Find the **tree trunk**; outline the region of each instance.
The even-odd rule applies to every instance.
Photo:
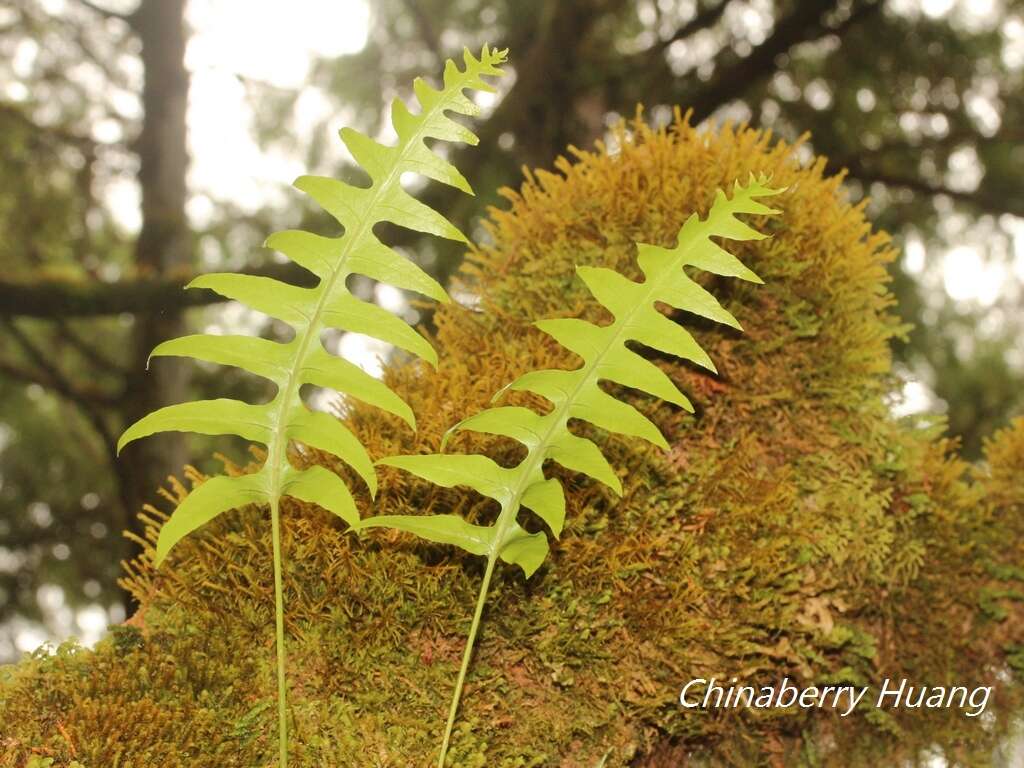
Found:
[[[134,250],[139,274],[156,279],[173,270],[189,269],[192,261],[192,242],[185,211],[188,156],[186,121],[188,77],[184,62],[186,35],[184,12],[186,0],[143,0],[130,22],[141,40],[144,72],[143,123],[137,145],[140,162],[140,180],[142,196],[142,227]],[[185,399],[188,380],[186,367],[172,360],[155,359],[146,371],[150,350],[161,341],[183,334],[185,317],[180,309],[135,315],[132,339],[132,358],[125,391],[124,416],[129,424],[156,408]],[[157,488],[164,484],[169,474],[179,472],[186,460],[185,441],[179,433],[169,433],[133,443],[125,449],[119,468],[121,490],[130,528],[136,528],[135,516],[144,503],[155,501]]]

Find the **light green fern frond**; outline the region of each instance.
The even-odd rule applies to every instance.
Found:
[[[152,355],[183,356],[242,368],[273,382],[278,390],[272,401],[261,406],[221,398],[164,407],[134,423],[121,437],[118,447],[157,432],[176,430],[213,434],[235,434],[267,446],[268,459],[257,474],[216,478],[198,487],[183,501],[159,535],[156,556],[158,566],[178,540],[222,512],[254,502],[276,503],[285,494],[323,506],[353,525],[359,519],[352,497],[343,480],[321,467],[298,470],[287,459],[287,444],[294,440],[340,457],[365,481],[372,495],[377,491],[374,467],[362,444],[337,419],[308,409],[299,394],[303,383],[327,387],[392,413],[414,426],[412,410],[385,385],[350,362],[327,352],[320,341],[323,330],[330,328],[370,335],[436,364],[436,353],[423,337],[388,311],[353,296],[345,286],[348,275],[358,274],[445,302],[448,296],[435,280],[376,238],[374,226],[383,221],[449,239],[465,241],[463,234],[440,214],[411,196],[400,183],[403,173],[414,172],[471,193],[469,184],[456,168],[426,146],[426,138],[475,144],[477,136],[445,114],[475,115],[479,110],[464,90],[494,91],[482,77],[501,75],[505,52],[484,48],[478,60],[466,50],[462,69],[449,59],[440,91],[418,78],[413,86],[421,109],[416,115],[398,98],[392,103],[392,122],[399,141],[388,147],[349,128],[341,129],[341,139],[373,182],[367,187],[356,187],[328,177],[302,176],[294,185],[311,196],[341,224],[344,233],[335,239],[297,230],[276,232],[265,242],[317,276],[316,288],[300,288],[265,277],[214,273],[197,278],[187,287],[209,289],[290,325],[296,334],[288,344],[241,336],[188,336],[159,344]]]
[[[543,477],[542,464],[550,458],[570,470],[581,472],[621,493],[621,482],[595,443],[568,430],[569,419],[580,419],[610,432],[643,438],[665,449],[669,446],[656,426],[635,408],[605,392],[597,385],[602,379],[642,391],[692,411],[692,405],[660,368],[626,346],[630,340],[715,370],[709,357],[685,329],[657,310],[657,301],[739,329],[738,321],[685,273],[684,267],[695,267],[720,275],[761,283],[758,277],[711,239],[753,240],[765,237],[738,219],[737,214],[778,214],[755,199],[780,193],[753,179],[746,188],[736,184],[731,200],[720,190],[706,219],[692,215],[683,226],[673,249],[638,243],[638,259],[645,281],[637,283],[608,268],[578,267],[576,271],[598,302],[612,313],[615,321],[605,327],[575,318],[539,320],[535,325],[583,359],[584,364],[576,370],[543,370],[526,373],[504,389],[532,392],[550,401],[553,409],[543,416],[524,406],[493,407],[462,421],[450,430],[467,430],[509,437],[524,445],[528,454],[515,468],[504,468],[485,456],[449,454],[388,457],[379,463],[396,466],[445,487],[465,485],[500,503],[501,515],[492,527],[473,525],[452,516],[380,516],[363,520],[359,527],[389,527],[410,531],[436,542],[455,544],[475,554],[495,553],[506,561],[522,566],[528,577],[547,555],[547,536],[525,533],[515,520],[520,505],[535,511],[557,537],[564,524],[565,504],[560,482]]]
[[[637,389],[692,411],[692,405],[661,369],[625,345],[633,341],[715,370],[711,360],[687,331],[657,310],[659,302],[739,329],[739,322],[707,291],[694,282],[683,269],[690,267],[754,282],[763,282],[712,239],[755,240],[765,237],[738,219],[737,214],[767,215],[780,213],[756,200],[782,192],[752,178],[746,187],[736,184],[731,199],[719,190],[706,220],[693,214],[681,228],[675,248],[638,244],[638,261],[645,280],[637,283],[608,268],[578,267],[577,272],[595,298],[615,316],[612,324],[601,326],[579,319],[550,319],[537,322],[537,326],[585,361],[576,370],[543,370],[526,373],[505,388],[539,394],[553,405],[544,416],[526,407],[500,406],[469,417],[452,428],[511,437],[526,447],[526,456],[515,468],[503,468],[487,456],[458,454],[399,456],[380,460],[444,487],[467,486],[500,503],[500,512],[493,526],[474,525],[455,515],[384,515],[361,520],[359,528],[386,527],[414,533],[431,541],[456,545],[488,560],[438,765],[442,766],[487,591],[497,558],[521,567],[528,578],[545,560],[549,546],[544,532],[528,533],[517,520],[521,506],[534,511],[558,537],[565,520],[565,498],[559,480],[545,478],[542,468],[546,459],[594,478],[621,494],[621,482],[595,443],[570,432],[568,422],[575,418],[615,433],[640,437],[664,448],[669,446],[656,426],[632,406],[606,393],[598,385],[602,380]]]
[[[269,503],[272,524],[278,693],[279,767],[286,768],[288,759],[280,507],[282,495],[318,504],[355,526],[359,518],[351,493],[342,479],[322,466],[299,469],[289,461],[287,447],[294,440],[340,457],[365,481],[372,495],[376,492],[375,468],[360,441],[334,417],[308,409],[299,392],[304,383],[330,388],[401,417],[414,427],[412,409],[385,385],[345,359],[329,353],[321,343],[321,333],[328,328],[368,334],[436,364],[436,355],[426,340],[389,312],[353,296],[345,286],[348,275],[358,274],[443,301],[448,298],[439,284],[376,237],[373,226],[385,221],[420,232],[465,242],[463,234],[440,214],[409,195],[402,187],[401,176],[411,171],[471,193],[469,185],[457,169],[426,146],[426,138],[475,144],[477,136],[445,114],[475,115],[479,110],[463,91],[494,91],[483,77],[500,75],[505,53],[484,47],[479,59],[464,51],[464,69],[447,60],[441,91],[417,78],[413,87],[421,109],[416,115],[396,98],[392,105],[392,122],[398,137],[396,146],[385,146],[349,128],[341,130],[341,139],[372,180],[368,187],[356,187],[330,178],[303,176],[294,185],[309,194],[342,225],[343,235],[333,239],[302,231],[279,231],[265,242],[317,276],[317,286],[305,289],[264,277],[216,273],[193,280],[189,287],[210,289],[292,326],[295,337],[287,343],[237,336],[189,336],[162,343],[153,355],[180,356],[240,367],[273,382],[278,389],[272,401],[261,406],[224,398],[179,404],[159,409],[130,426],[119,439],[118,450],[131,441],[162,431],[188,431],[209,434],[235,434],[267,446],[267,460],[258,472],[235,477],[218,476],[193,489],[160,530],[154,563],[159,566],[176,542],[225,511],[255,503]]]

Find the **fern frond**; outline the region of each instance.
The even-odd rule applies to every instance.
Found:
[[[424,338],[381,308],[355,298],[346,287],[346,278],[355,273],[445,302],[448,298],[439,284],[376,237],[373,227],[385,221],[413,230],[463,242],[466,237],[441,214],[409,195],[400,184],[403,173],[416,173],[471,193],[468,183],[452,165],[425,145],[427,138],[476,144],[476,136],[446,114],[476,115],[479,109],[464,91],[494,91],[483,77],[500,75],[505,52],[483,48],[479,60],[466,50],[462,69],[449,59],[439,91],[417,78],[413,86],[421,110],[414,114],[397,98],[392,105],[392,122],[399,140],[389,147],[346,127],[340,132],[343,142],[370,177],[370,186],[358,187],[325,177],[301,176],[295,183],[338,221],[344,233],[335,239],[293,230],[274,234],[265,242],[318,277],[317,286],[305,289],[264,277],[215,273],[197,278],[188,287],[210,289],[292,326],[295,337],[287,343],[240,337],[189,336],[160,344],[151,354],[181,356],[240,367],[275,383],[277,390],[272,402],[260,405],[222,399],[172,405],[153,412],[129,427],[119,440],[118,451],[129,442],[163,431],[189,431],[210,434],[235,434],[267,446],[267,460],[255,474],[210,479],[187,496],[159,532],[154,563],[158,567],[179,540],[227,510],[255,503],[269,503],[272,528],[278,691],[279,767],[288,765],[280,506],[282,495],[320,505],[355,527],[359,518],[352,495],[341,477],[322,467],[296,468],[288,458],[287,445],[293,440],[334,454],[347,463],[366,483],[372,496],[376,493],[375,470],[363,446],[338,420],[309,410],[299,395],[304,383],[330,388],[396,415],[415,427],[412,409],[387,386],[348,361],[329,353],[321,343],[321,333],[328,328],[365,334],[395,345],[436,365],[436,354]]]
[[[549,413],[542,415],[520,406],[498,406],[468,417],[448,431],[467,430],[508,437],[522,444],[528,453],[518,466],[506,470],[487,457],[447,454],[388,457],[378,463],[395,466],[442,486],[465,485],[498,502],[502,511],[494,526],[467,528],[463,548],[476,554],[482,540],[502,558],[512,543],[532,551],[531,563],[541,562],[548,548],[545,535],[526,537],[511,525],[520,506],[534,510],[557,537],[564,523],[565,505],[560,483],[544,477],[541,466],[548,459],[593,478],[621,494],[621,482],[595,443],[568,430],[570,419],[586,421],[609,432],[643,438],[665,449],[668,445],[658,428],[634,407],[612,396],[597,385],[604,380],[642,391],[693,412],[693,406],[661,369],[625,345],[631,340],[715,371],[713,363],[691,335],[655,308],[658,302],[740,329],[737,320],[683,271],[688,266],[757,283],[763,281],[711,238],[755,240],[765,237],[738,219],[737,214],[769,215],[778,213],[755,199],[780,193],[753,178],[747,186],[735,185],[731,199],[719,190],[706,220],[694,214],[682,226],[674,249],[638,243],[638,262],[645,279],[637,283],[610,269],[580,266],[576,271],[596,300],[612,314],[615,320],[605,327],[575,318],[539,320],[535,325],[585,361],[577,370],[541,370],[526,373],[504,389],[539,394],[553,405]],[[360,528],[387,527],[414,531],[426,538],[441,542],[442,538],[431,536],[430,519],[439,520],[445,543],[455,543],[447,516],[384,516],[361,520]]]
[[[188,336],[165,342],[154,349],[153,356],[183,356],[244,369],[276,384],[277,394],[269,404],[257,405],[222,399],[167,406],[146,416],[125,430],[117,446],[162,431],[189,431],[207,434],[234,434],[267,446],[268,459],[256,475],[238,483],[222,482],[198,489],[184,500],[160,534],[155,557],[158,566],[180,539],[221,512],[253,502],[271,503],[283,495],[307,496],[352,525],[359,519],[350,493],[340,478],[331,479],[314,469],[297,470],[288,463],[287,444],[294,440],[339,456],[363,479],[372,495],[377,491],[373,465],[361,444],[338,420],[309,411],[298,393],[303,383],[327,387],[394,414],[414,427],[414,416],[408,406],[383,383],[323,347],[319,337],[328,328],[369,335],[435,364],[437,355],[424,337],[381,307],[354,297],[345,286],[349,275],[358,274],[446,302],[445,290],[421,269],[381,242],[372,230],[384,220],[410,229],[464,242],[464,235],[440,214],[412,197],[400,184],[403,173],[414,172],[471,193],[469,185],[455,167],[426,146],[427,138],[475,144],[477,139],[469,129],[451,119],[447,113],[474,115],[480,110],[464,91],[494,91],[483,77],[500,75],[505,53],[484,47],[479,59],[465,51],[463,68],[448,60],[440,91],[417,79],[413,87],[421,109],[415,114],[398,98],[392,103],[392,122],[399,141],[388,147],[350,128],[341,129],[341,139],[372,181],[368,187],[357,187],[327,177],[303,176],[294,183],[338,220],[344,233],[335,239],[293,229],[273,234],[265,243],[313,273],[320,280],[314,288],[301,288],[264,277],[235,274],[208,274],[193,280],[188,287],[209,289],[290,325],[296,334],[288,344],[241,336]],[[313,497],[305,491],[315,485],[326,493]]]
[[[528,578],[545,560],[549,547],[545,533],[527,533],[516,520],[522,506],[534,511],[557,537],[565,519],[565,498],[559,480],[546,478],[541,467],[549,459],[622,492],[620,480],[595,443],[568,430],[569,420],[580,419],[610,432],[643,438],[665,449],[669,445],[656,426],[632,406],[603,391],[597,384],[603,380],[636,389],[693,411],[691,403],[661,369],[626,346],[630,340],[715,370],[711,360],[687,331],[657,311],[657,302],[739,329],[737,320],[684,272],[686,266],[758,283],[763,281],[711,238],[754,241],[766,237],[737,218],[738,214],[770,215],[780,213],[756,200],[782,192],[767,186],[767,180],[751,178],[746,187],[735,183],[731,199],[719,190],[705,220],[694,214],[683,224],[673,249],[638,243],[638,263],[645,279],[637,283],[608,268],[577,267],[577,273],[598,302],[614,316],[614,322],[601,326],[579,319],[546,319],[535,324],[584,361],[576,370],[543,370],[526,373],[505,388],[539,395],[552,403],[551,411],[542,415],[526,407],[497,406],[465,419],[450,430],[467,430],[509,437],[526,447],[526,456],[516,467],[505,469],[486,456],[441,454],[389,457],[378,463],[395,466],[441,486],[467,486],[498,502],[501,510],[493,526],[474,525],[453,515],[384,515],[361,520],[359,528],[387,527],[416,534],[434,542],[454,544],[471,553],[489,558],[450,714],[439,766],[442,766],[489,583],[497,558],[520,567]]]

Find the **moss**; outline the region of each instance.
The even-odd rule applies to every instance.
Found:
[[[575,152],[552,173],[536,171],[487,222],[488,243],[472,250],[457,293],[474,307],[451,305],[436,314],[441,366],[395,365],[385,375],[417,412],[420,430],[414,435],[381,413],[355,408],[345,415],[375,456],[435,449],[444,430],[524,369],[573,363],[529,322],[551,315],[599,317],[572,273],[575,264],[607,264],[634,276],[632,241],[668,244],[692,210],[705,212],[715,188],[763,171],[787,187],[780,218],[757,222],[773,239],[739,246],[741,258],[765,279],[764,287],[714,281],[710,287],[745,326],[744,335],[682,317],[720,369],[716,378],[683,364],[659,362],[700,408],[695,416],[639,399],[673,443],[667,454],[618,437],[603,441],[627,488],[621,501],[572,476],[569,525],[547,565],[528,582],[509,567],[497,579],[456,732],[454,766],[597,766],[761,765],[894,764],[936,747],[961,764],[982,766],[1021,701],[1019,678],[1024,642],[1022,492],[1024,422],[991,439],[987,463],[974,468],[956,458],[936,427],[891,420],[883,398],[891,388],[888,341],[899,332],[885,284],[893,249],[843,197],[840,178],[823,176],[824,161],[798,162],[796,148],[744,127],[701,133],[679,119],[657,132],[638,119],[616,136],[616,151]],[[3,765],[22,766],[33,751],[60,766],[272,766],[272,596],[266,512],[250,509],[224,516],[175,550],[169,569],[153,572],[150,547],[129,566],[125,582],[143,604],[137,615],[92,652],[67,648],[22,662],[0,689]],[[480,575],[480,562],[388,532],[356,539],[320,510],[286,504],[283,534],[296,766],[430,766],[434,755]],[[995,684],[992,718],[983,726],[952,711],[859,711],[844,720],[825,711],[683,711],[676,702],[681,685],[695,676],[770,684],[787,675],[794,681],[877,683],[888,675],[929,683]],[[479,498],[384,471],[378,512],[457,511],[472,518],[494,514]],[[510,462],[517,448],[502,441],[460,434],[452,449],[483,448]],[[150,510],[150,542],[162,516]]]

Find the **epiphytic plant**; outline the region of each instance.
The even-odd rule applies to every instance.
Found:
[[[575,318],[540,320],[536,325],[584,361],[576,370],[542,370],[527,373],[500,390],[531,391],[549,401],[553,408],[544,415],[520,406],[492,407],[462,421],[448,431],[467,430],[509,437],[526,447],[526,457],[514,468],[504,468],[484,455],[446,454],[398,456],[383,459],[378,463],[395,466],[444,487],[467,486],[499,503],[500,511],[492,526],[475,525],[456,515],[384,515],[361,520],[359,528],[385,527],[413,533],[431,541],[456,545],[473,554],[488,558],[449,711],[438,766],[443,767],[490,584],[498,559],[520,566],[528,578],[545,560],[549,547],[545,532],[528,533],[517,521],[522,506],[534,511],[557,538],[565,521],[565,499],[560,482],[543,474],[543,463],[550,458],[569,470],[581,472],[621,493],[621,482],[595,443],[568,430],[569,421],[576,418],[608,431],[643,438],[665,449],[669,446],[657,427],[632,406],[606,393],[597,384],[603,380],[638,389],[692,411],[691,404],[661,369],[624,345],[630,341],[689,360],[715,372],[713,363],[688,332],[661,313],[655,306],[656,301],[739,329],[737,320],[683,271],[691,266],[719,275],[761,283],[760,279],[711,238],[718,237],[736,240],[761,240],[764,236],[738,219],[737,214],[769,215],[779,213],[756,200],[783,191],[768,187],[766,179],[750,180],[746,187],[736,184],[731,199],[719,190],[706,219],[691,215],[681,229],[674,249],[638,243],[638,262],[645,279],[639,284],[608,268],[578,267],[576,272],[596,299],[615,317],[611,324],[600,326]]]
[[[334,239],[302,231],[281,231],[265,242],[314,274],[319,280],[314,288],[301,288],[264,277],[235,274],[209,274],[193,280],[188,287],[210,289],[292,326],[295,337],[285,344],[246,336],[187,336],[159,344],[152,355],[184,356],[245,369],[272,381],[278,389],[270,402],[259,406],[225,398],[170,405],[146,416],[125,430],[118,447],[160,431],[188,431],[209,434],[234,434],[267,447],[267,460],[257,472],[234,477],[216,476],[190,492],[160,531],[154,563],[159,566],[180,539],[227,510],[251,504],[269,504],[272,529],[275,598],[280,766],[287,765],[286,690],[279,506],[283,495],[318,504],[355,526],[359,518],[349,489],[338,476],[321,466],[298,468],[288,458],[292,440],[337,455],[365,481],[372,496],[376,490],[375,469],[362,444],[339,420],[308,409],[299,393],[303,384],[328,387],[399,416],[414,427],[412,410],[381,382],[324,348],[320,337],[327,328],[368,334],[436,364],[436,354],[427,341],[402,321],[373,304],[359,300],[346,288],[346,278],[355,273],[443,301],[448,298],[439,284],[377,238],[372,229],[383,220],[413,230],[465,242],[465,236],[442,215],[409,195],[400,184],[403,173],[413,172],[471,193],[469,184],[457,169],[426,146],[426,138],[475,144],[477,136],[445,113],[475,115],[479,110],[464,90],[494,91],[482,77],[500,75],[505,52],[484,47],[478,59],[465,50],[462,70],[450,59],[446,64],[441,91],[418,79],[413,86],[421,109],[416,115],[399,99],[393,101],[391,119],[399,140],[395,146],[385,146],[352,129],[342,129],[340,138],[372,180],[368,187],[355,187],[330,178],[303,176],[294,183],[340,222],[344,234]]]

